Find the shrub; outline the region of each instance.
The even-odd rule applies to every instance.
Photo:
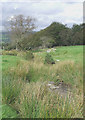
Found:
[[[51,64],[55,64],[55,62],[50,54],[47,53],[45,57],[45,62],[43,63]]]
[[[28,60],[32,60],[34,57],[33,53],[30,51],[28,52],[26,52],[26,54],[25,59]]]
[[[2,51],[3,56],[4,55],[8,55],[17,56],[17,51],[16,50],[13,50],[9,51]]]
[[[13,45],[8,43],[8,44],[5,45],[4,49],[7,50],[11,50],[16,49],[16,45],[14,43]]]

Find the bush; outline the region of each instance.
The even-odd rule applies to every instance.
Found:
[[[16,49],[16,45],[14,43],[13,45],[8,43],[6,45],[5,43],[4,49],[7,50],[12,50]]]
[[[8,55],[17,56],[17,51],[16,50],[13,50],[9,51],[2,51],[3,56],[4,55]]]
[[[50,54],[47,53],[45,57],[45,62],[43,63],[51,64],[55,64],[55,62]]]
[[[26,52],[26,54],[25,59],[28,60],[32,60],[34,57],[33,53],[30,51],[28,52]]]

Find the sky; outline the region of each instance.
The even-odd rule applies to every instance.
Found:
[[[0,17],[0,27],[1,25],[0,29],[5,27],[2,26],[2,21],[3,23],[7,20],[15,15],[23,14],[24,16],[28,16],[32,17],[36,19],[36,23],[35,23],[37,27],[36,30],[37,31],[38,31],[45,28],[51,24],[53,22],[60,22],[64,24],[67,24],[68,27],[72,27],[73,24],[79,24],[83,23],[83,4],[84,0],[0,0],[0,12],[1,14],[2,12],[2,18],[1,15],[0,13]]]

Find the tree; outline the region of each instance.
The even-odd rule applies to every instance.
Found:
[[[55,42],[53,42],[53,46],[57,46],[61,45],[60,36],[59,35],[61,31],[67,28],[66,26],[61,23],[57,22],[53,22],[48,28],[47,26],[47,31],[49,35],[49,36],[53,38]]]
[[[85,25],[81,24],[80,25],[74,24],[72,28],[72,37],[71,37],[73,41],[73,45],[82,45],[83,43],[83,34],[84,26]]]
[[[65,28],[67,29],[63,29],[59,34],[60,39],[59,42],[60,45],[65,46],[72,45],[73,44],[72,41],[71,37],[72,35],[72,30],[69,28]]]
[[[20,42],[27,36],[29,35],[27,34],[29,34],[36,28],[34,23],[35,21],[35,19],[28,16],[29,17],[26,17],[22,15],[18,15],[16,16],[12,16],[8,21],[8,25],[7,30],[10,31],[11,34],[10,35],[11,39],[13,44],[16,43],[16,49],[18,49],[18,45],[20,48],[19,43]]]

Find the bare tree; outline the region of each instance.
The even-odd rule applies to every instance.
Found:
[[[36,28],[34,22],[35,24],[35,19],[28,16],[29,17],[26,17],[22,15],[18,15],[16,16],[12,16],[8,21],[8,25],[7,30],[11,32],[11,38],[12,42],[14,42],[15,43],[16,41],[16,48],[17,50],[17,46],[20,40],[21,42],[25,36],[32,32],[32,30],[34,30]]]

